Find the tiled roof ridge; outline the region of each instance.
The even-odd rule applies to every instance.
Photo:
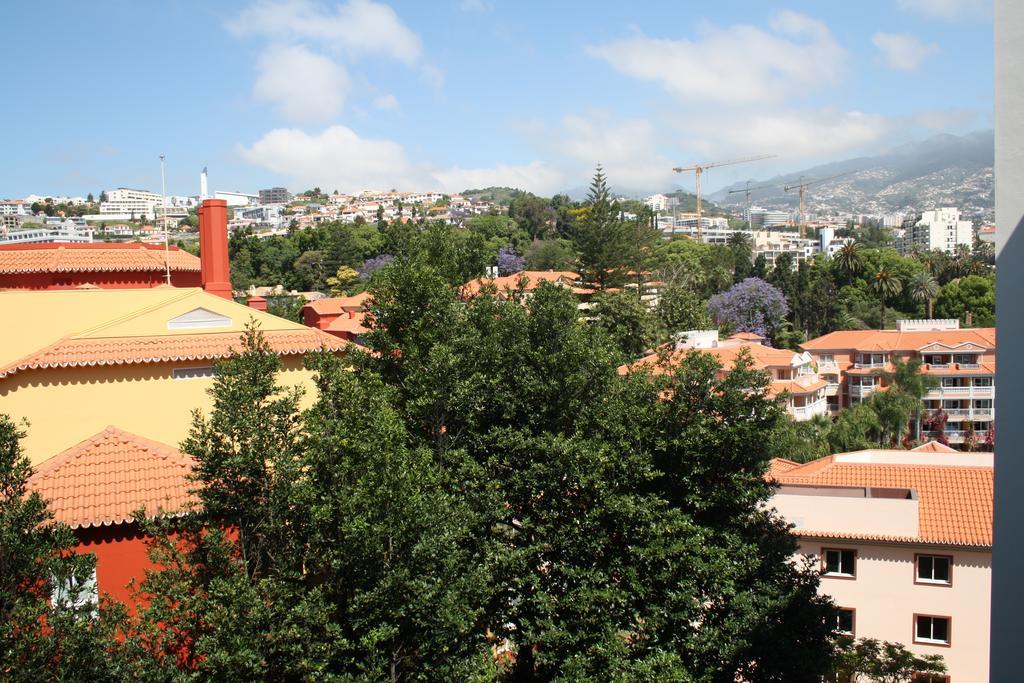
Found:
[[[135,444],[141,449],[155,456],[184,467],[190,467],[193,460],[170,446],[121,429],[113,425],[109,425],[100,432],[84,440],[36,466],[34,475],[40,478],[45,478],[51,475],[61,468],[88,453],[89,449],[111,438],[116,438]]]
[[[796,536],[813,538],[832,539],[842,539],[897,543],[918,544],[972,548],[992,548],[992,542],[979,543],[938,536],[933,538],[929,537],[862,533],[858,532],[817,531],[812,530],[792,529],[791,533]]]
[[[239,347],[229,342],[240,344],[242,334],[235,332],[198,335],[175,335],[73,339],[65,337],[0,368],[0,379],[20,371],[56,367],[72,367],[140,364],[166,362],[221,359],[229,357]],[[136,352],[148,342],[165,342],[167,346],[198,340],[211,345],[224,341],[228,342],[227,346],[195,353],[183,353],[165,349],[157,355],[129,355],[119,358],[99,358],[88,360],[46,360],[47,355],[72,354],[78,346],[97,345],[104,340],[121,340],[132,345]],[[350,344],[313,327],[294,330],[263,330],[262,334],[274,352],[280,355],[296,355],[322,350],[340,350]],[[274,342],[282,341],[289,336],[294,344],[274,346]],[[301,338],[309,338],[307,343],[302,343]]]
[[[8,245],[0,249],[0,273],[81,272],[143,272],[164,270],[168,261],[172,271],[201,272],[201,260],[187,251],[177,248],[168,251],[146,244],[92,244],[80,245]]]

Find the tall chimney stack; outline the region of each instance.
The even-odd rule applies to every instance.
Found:
[[[227,227],[227,201],[220,199],[205,199],[199,208],[200,255],[202,284],[204,291],[232,300],[232,289],[230,281]]]

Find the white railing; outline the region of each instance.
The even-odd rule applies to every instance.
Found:
[[[854,363],[854,367],[858,369],[863,369],[882,368],[886,367],[887,363],[885,362],[879,362],[877,363]]]
[[[863,385],[851,385],[849,388],[849,395],[860,397],[869,395],[874,392],[876,387],[873,385],[869,386]]]
[[[974,387],[968,386],[947,387],[934,388],[928,391],[925,397],[929,399],[939,399],[952,396],[965,397],[989,398],[993,396],[993,387],[977,386]]]
[[[790,406],[788,410],[795,420],[804,420],[820,414],[823,415],[829,413],[827,403],[824,399],[821,399],[803,406]]]

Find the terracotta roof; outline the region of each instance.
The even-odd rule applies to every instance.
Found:
[[[98,434],[43,462],[29,480],[29,488],[47,500],[56,520],[75,528],[119,524],[132,521],[136,510],[144,508],[148,514],[180,514],[197,499],[188,491],[195,486],[188,479],[193,467],[192,459],[171,447],[110,426]]]
[[[755,341],[759,342],[764,340],[766,338],[751,332],[740,332],[734,334],[729,337],[729,339],[734,339],[748,341]]]
[[[745,343],[701,349],[682,348],[674,350],[667,357],[668,368],[675,367],[691,350],[715,356],[725,369],[731,369],[744,349],[749,351],[754,369],[762,370],[774,367],[790,368],[794,358],[797,354],[790,350],[768,347],[758,343]],[[659,361],[659,353],[653,353],[630,364],[621,366],[618,370],[620,375],[641,369],[647,369],[657,374],[662,374],[667,370]]]
[[[769,388],[770,395],[776,395],[785,392],[792,394],[802,394],[814,392],[826,387],[829,384],[823,380],[815,378],[808,381],[798,380],[776,380],[772,382]]]
[[[241,349],[241,339],[238,333],[92,338],[64,338],[40,350],[0,368],[0,379],[23,370],[59,367],[94,366],[222,359],[229,357],[233,351]],[[347,347],[346,342],[316,329],[306,328],[301,330],[264,330],[263,335],[271,350],[280,355],[303,354],[320,350],[339,351]]]
[[[769,480],[776,480],[779,475],[789,471],[800,466],[800,464],[792,460],[781,458],[773,458],[770,463],[768,472],[766,476]]]
[[[919,536],[914,539],[895,539],[965,546],[991,546],[993,522],[993,468],[989,466],[940,465],[928,464],[897,464],[874,462],[853,462],[841,460],[844,455],[823,458],[776,474],[775,479],[782,484],[804,484],[834,486],[859,486],[914,489],[919,498]],[[826,531],[808,532],[801,530],[800,535],[819,536],[826,534],[845,536]]]
[[[521,279],[525,278],[525,291],[533,291],[543,282],[564,282],[568,284],[574,283],[579,280],[579,274],[571,271],[521,271],[508,276],[493,278],[479,278],[468,282],[463,285],[461,290],[463,297],[471,297],[477,295],[484,287],[489,285],[494,286],[498,292],[518,290]]]
[[[352,311],[345,314],[340,315],[327,326],[324,329],[325,332],[344,332],[359,335],[368,332],[369,328],[364,325],[365,313]]]
[[[956,453],[960,452],[951,447],[942,444],[933,440],[925,443],[909,450],[911,451],[922,452],[947,453]]]
[[[96,243],[78,244],[29,244],[0,246],[0,273],[112,272],[131,271],[163,271],[165,267],[165,251],[162,245]],[[175,271],[199,272],[201,268],[199,258],[176,247],[172,247],[168,252],[170,268]]]
[[[371,298],[370,292],[364,292],[356,295],[343,297],[328,297],[312,301],[304,305],[303,308],[308,308],[321,315],[339,315],[344,312],[354,310],[361,310],[365,309],[366,302]]]
[[[803,343],[801,347],[807,350],[847,350],[872,351],[915,351],[929,344],[938,342],[951,347],[966,343],[973,343],[988,349],[995,349],[996,328],[970,328],[957,330],[937,331],[862,330],[836,331]]]

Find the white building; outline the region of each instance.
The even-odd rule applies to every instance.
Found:
[[[26,216],[31,215],[31,203],[21,199],[15,199],[13,200],[6,200],[0,201],[0,215],[11,215]]]
[[[152,192],[127,188],[118,188],[106,192],[107,201],[100,203],[100,215],[106,214],[121,216],[132,216],[149,219],[154,218],[161,203],[161,195]]]
[[[670,205],[669,197],[662,194],[655,194],[648,197],[644,200],[645,204],[655,212],[663,212],[668,210]]]
[[[744,217],[750,226],[757,226],[765,228],[779,227],[787,225],[791,222],[792,217],[789,212],[783,211],[766,209],[759,207],[752,207],[744,212]]]
[[[971,221],[961,220],[959,208],[954,207],[945,207],[925,212],[916,223],[907,226],[903,239],[898,243],[901,253],[909,253],[915,245],[925,250],[940,250],[952,254],[958,245],[973,246],[973,225]]]
[[[216,191],[213,198],[226,201],[229,207],[249,206],[258,203],[259,199],[259,195],[232,191]]]

